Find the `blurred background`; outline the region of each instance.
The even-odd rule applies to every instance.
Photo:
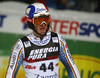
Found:
[[[100,78],[100,0],[0,0],[0,78],[5,78],[7,68],[12,47],[17,41],[19,39],[28,34],[32,32],[31,30],[27,28],[27,26],[25,18],[25,10],[28,5],[35,2],[42,3],[46,5],[49,8],[51,16],[52,22],[52,26],[53,30],[52,31],[60,34],[64,37],[66,41],[73,59],[79,70],[81,77],[82,78]],[[67,72],[65,68],[62,64],[63,63],[59,62],[60,70],[60,78],[68,78],[68,76]],[[21,66],[19,70],[16,78],[25,78],[24,72],[22,66]]]
[[[58,10],[66,10],[67,9],[80,11],[91,12],[100,12],[100,0],[0,0],[0,2],[7,1],[16,1],[25,3],[30,4],[36,2],[42,3],[51,8]]]

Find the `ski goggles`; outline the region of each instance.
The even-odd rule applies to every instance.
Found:
[[[47,26],[50,22],[50,15],[45,15],[43,16],[36,17],[30,18],[26,17],[26,20],[29,22],[35,24],[33,25],[38,25],[36,26],[43,24],[41,23],[46,23]]]

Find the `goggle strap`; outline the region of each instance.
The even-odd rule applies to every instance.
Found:
[[[31,22],[29,23],[33,23],[33,19],[29,18],[25,16],[26,21]]]

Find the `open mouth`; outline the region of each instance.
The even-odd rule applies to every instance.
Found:
[[[41,31],[44,31],[46,29],[44,28],[40,28]]]

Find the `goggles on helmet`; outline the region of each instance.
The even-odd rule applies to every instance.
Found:
[[[50,15],[44,15],[42,16],[30,18],[26,17],[26,20],[31,23],[32,23],[37,26],[43,24],[41,23],[46,23],[47,26],[50,22]]]

